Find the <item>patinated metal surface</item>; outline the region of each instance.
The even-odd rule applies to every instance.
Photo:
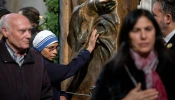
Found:
[[[100,72],[103,67],[104,63],[114,54],[117,48],[117,38],[118,34],[121,24],[121,22],[126,14],[133,9],[135,9],[137,6],[138,1],[130,0],[116,0],[114,4],[110,2],[115,0],[95,0],[99,2],[95,2],[95,7],[94,4],[94,0],[74,0],[76,2],[72,2],[70,9],[73,9],[70,19],[68,32],[67,37],[68,46],[66,50],[69,51],[66,55],[69,54],[70,56],[69,61],[76,56],[79,52],[87,47],[89,38],[93,29],[96,28],[98,32],[98,34],[100,34],[99,38],[98,38],[96,47],[93,53],[92,54],[92,58],[90,62],[85,66],[81,69],[72,77],[63,82],[62,86],[63,90],[70,92],[76,93],[82,95],[71,95],[71,100],[89,100],[90,98],[91,97],[87,96],[91,91]],[[110,7],[108,8],[104,8],[108,6]],[[102,3],[102,2],[106,2],[107,3]]]

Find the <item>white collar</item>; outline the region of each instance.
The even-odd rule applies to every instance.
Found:
[[[175,34],[175,30],[172,31],[172,32],[167,35],[164,39],[167,44],[169,41],[173,36]]]

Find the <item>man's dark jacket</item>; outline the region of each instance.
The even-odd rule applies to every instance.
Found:
[[[77,57],[72,60],[69,64],[65,65],[58,64],[51,62],[49,62],[49,61],[45,59],[45,66],[47,69],[49,77],[50,77],[53,90],[54,95],[53,96],[53,100],[59,100],[61,90],[60,85],[61,81],[63,81],[65,79],[70,77],[76,73],[78,69],[79,69],[87,64],[90,60],[90,52],[88,50],[84,50],[80,52]]]
[[[168,42],[167,44],[166,42],[166,47],[173,51],[174,53],[175,51],[175,33]]]
[[[4,40],[1,40],[0,43],[0,100],[51,100],[53,95],[53,93],[48,75],[47,74],[47,70],[45,69],[42,56],[37,52],[35,50],[29,49],[24,59],[24,63],[22,64],[21,69],[19,66],[12,58],[7,49],[5,45]]]

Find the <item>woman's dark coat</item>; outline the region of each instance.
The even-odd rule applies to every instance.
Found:
[[[124,66],[119,66],[115,65],[116,69],[114,71],[114,65],[115,59],[112,60],[112,61],[106,64],[96,83],[96,87],[93,94],[92,99],[93,100],[120,100],[126,96],[130,90],[131,90],[136,87],[135,86],[131,80]],[[175,96],[174,92],[175,88],[175,83],[174,79],[175,75],[175,64],[167,59],[162,58],[164,57],[159,57],[159,62],[157,67],[156,70],[160,77],[163,83],[167,93],[168,99],[169,100],[175,100]],[[141,87],[143,91],[146,88],[144,72],[140,70],[137,69],[131,57],[129,57],[126,62],[126,66],[128,67],[129,71],[134,78],[137,82],[141,82]]]
[[[87,50],[83,50],[85,51],[81,51],[76,58],[73,59],[69,64],[65,65],[58,64],[51,62],[49,62],[49,61],[45,59],[45,66],[47,69],[49,77],[50,77],[53,90],[54,93],[53,100],[59,100],[61,89],[60,85],[61,81],[62,81],[70,77],[76,73],[78,69],[79,69],[89,62],[90,60],[90,52]]]

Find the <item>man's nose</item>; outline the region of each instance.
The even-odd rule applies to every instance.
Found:
[[[27,38],[31,38],[31,31],[27,30],[26,35]]]

